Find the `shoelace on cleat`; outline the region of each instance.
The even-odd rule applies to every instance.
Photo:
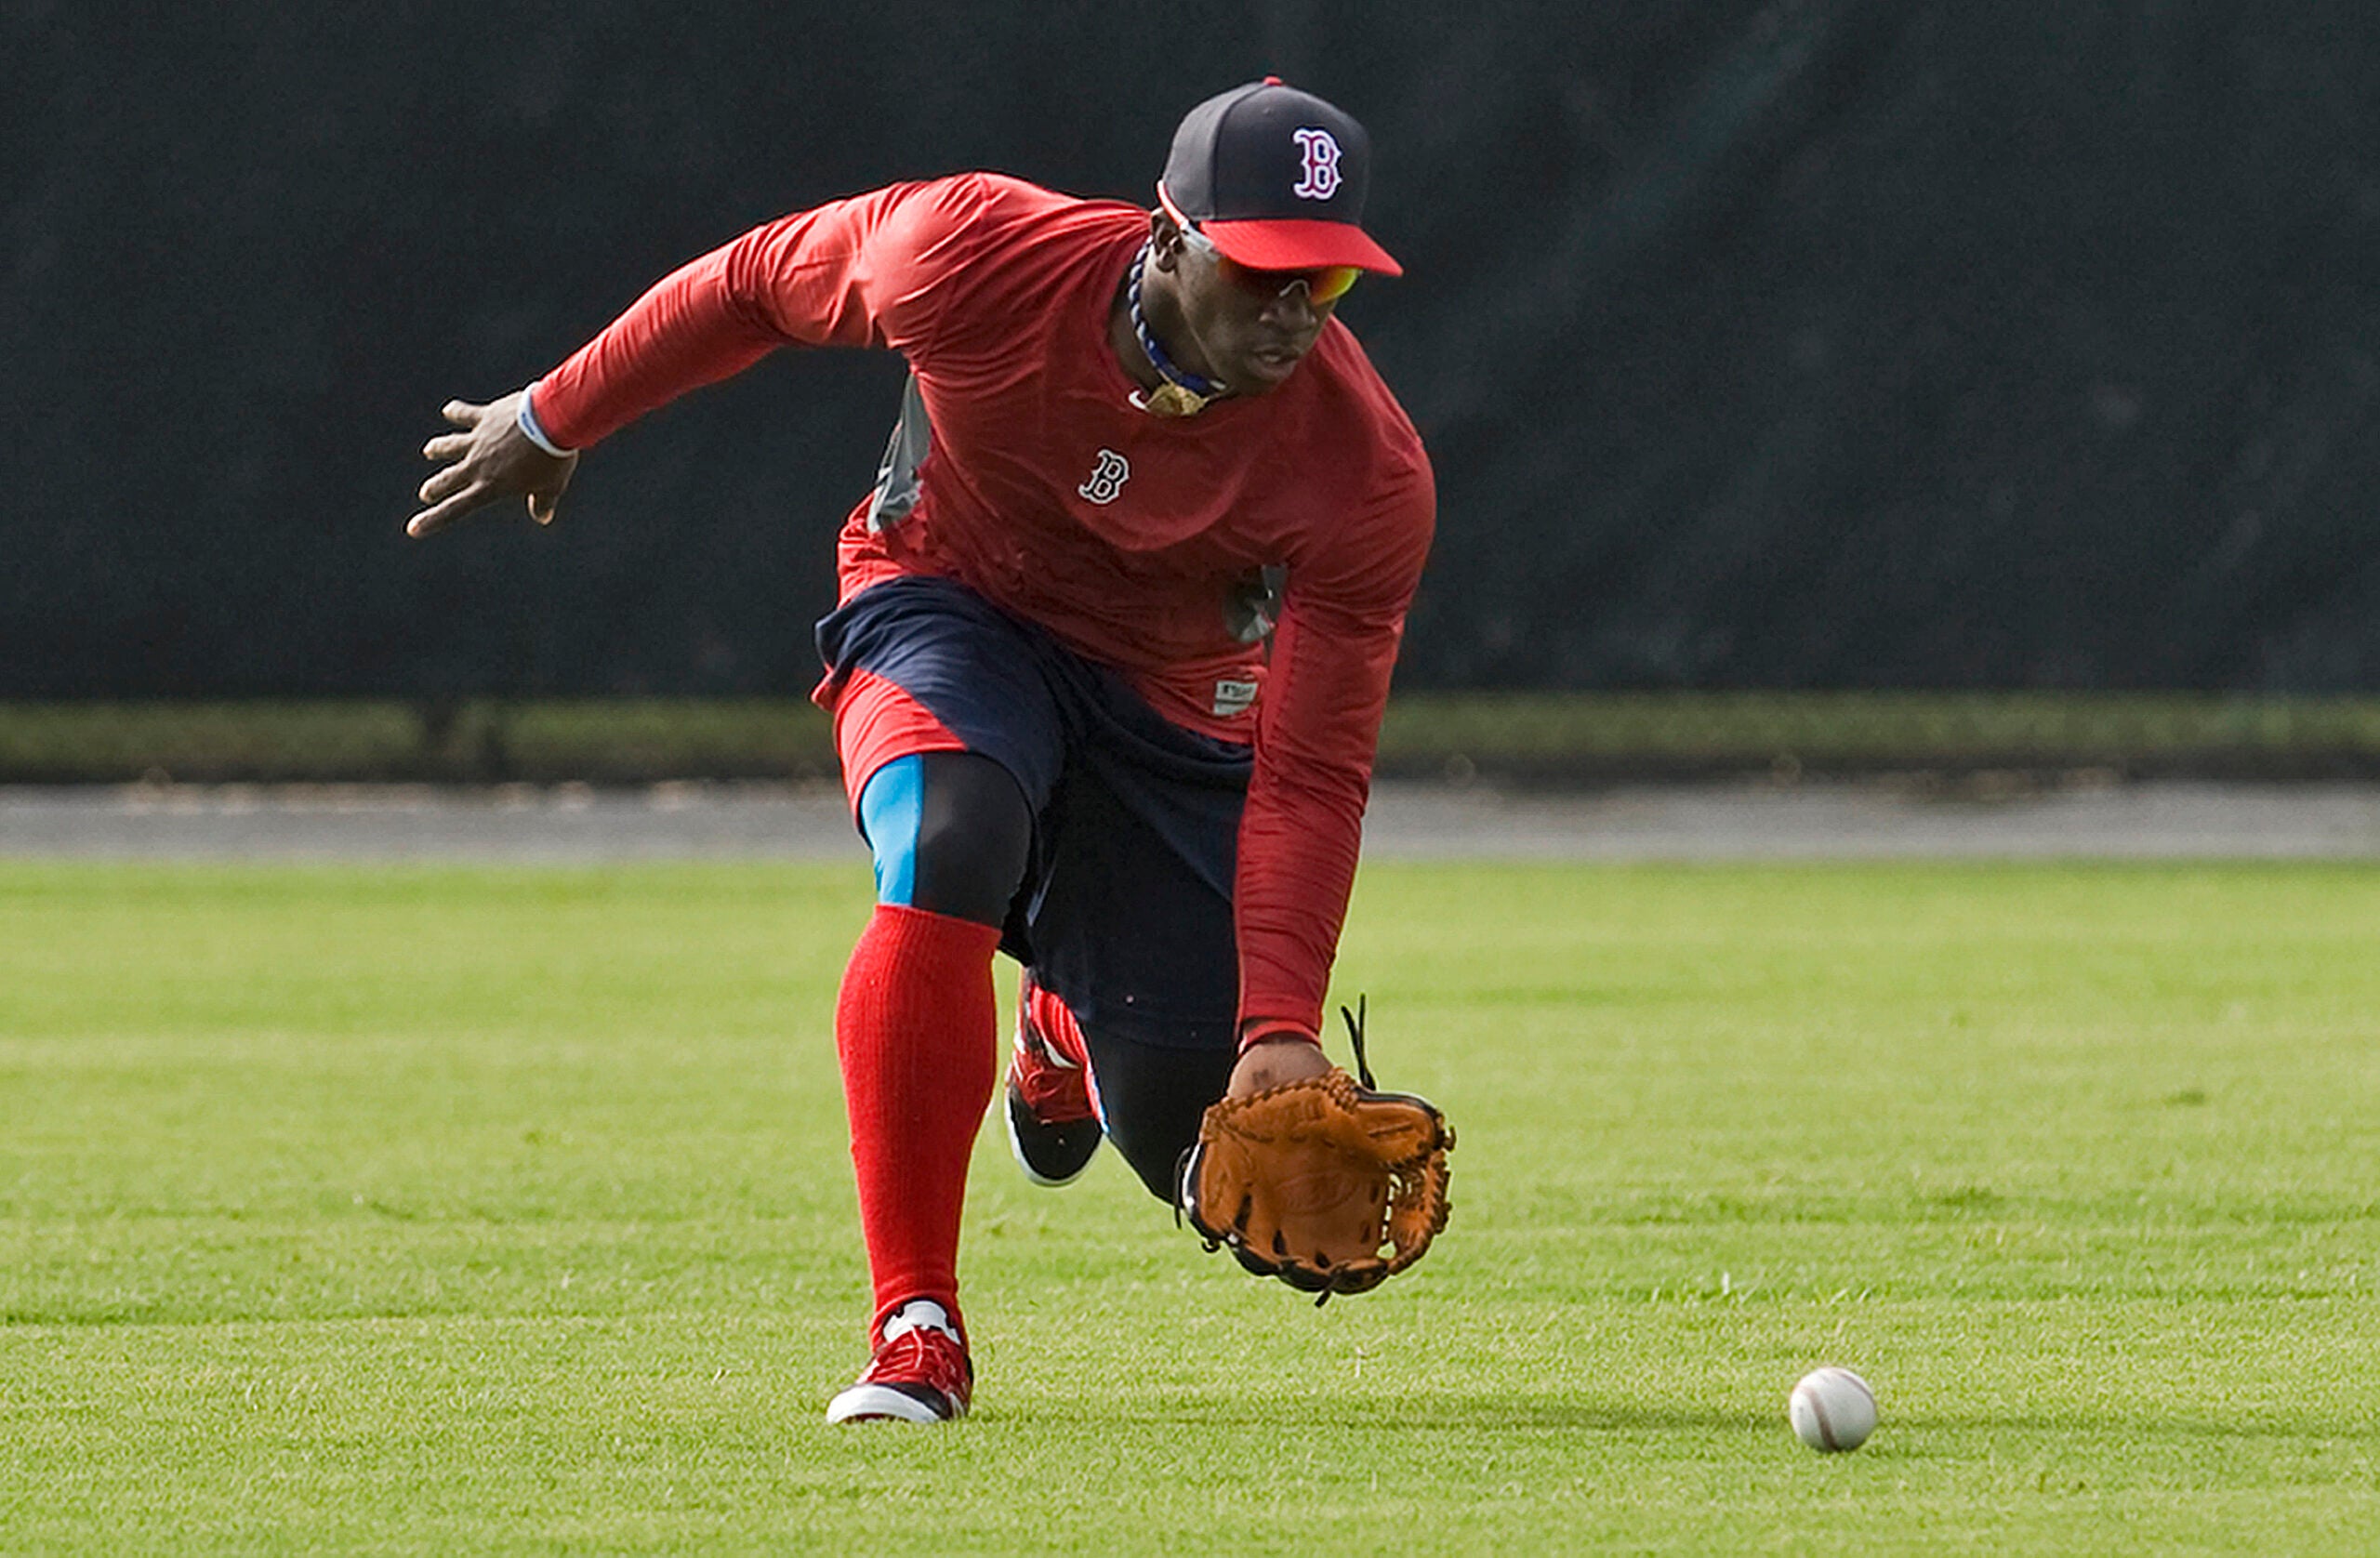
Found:
[[[910,1382],[925,1384],[954,1399],[962,1399],[972,1385],[972,1367],[961,1343],[938,1327],[920,1325],[884,1343],[873,1357],[862,1380],[870,1383]],[[945,1353],[937,1358],[937,1341]]]

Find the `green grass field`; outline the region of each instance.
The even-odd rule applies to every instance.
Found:
[[[1199,1249],[1111,1158],[1066,1192],[1029,1188],[987,1131],[971,1198],[966,1273],[982,1378],[974,1418],[942,1430],[828,1429],[820,1409],[862,1361],[864,1293],[828,1026],[835,979],[866,907],[864,872],[777,865],[512,871],[0,865],[0,1551],[1014,1553],[1752,1551],[2373,1552],[2380,1538],[2380,871],[2368,866],[1368,867],[1359,886],[1339,988],[1368,991],[1377,1069],[1441,1101],[1459,1128],[1453,1225],[1428,1262],[1384,1290],[1319,1309]],[[1791,1438],[1781,1409],[1795,1377],[1833,1361],[1877,1386],[1884,1424],[1859,1454],[1820,1458]]]

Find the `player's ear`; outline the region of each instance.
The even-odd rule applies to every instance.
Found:
[[[1171,271],[1174,268],[1184,241],[1181,228],[1162,208],[1152,210],[1150,220],[1150,245],[1152,257],[1160,271]]]

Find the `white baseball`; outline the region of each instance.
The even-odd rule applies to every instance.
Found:
[[[1849,1451],[1861,1446],[1872,1433],[1879,1419],[1874,1392],[1858,1375],[1844,1367],[1827,1367],[1809,1372],[1793,1386],[1789,1404],[1789,1419],[1797,1436],[1812,1448],[1823,1451]]]

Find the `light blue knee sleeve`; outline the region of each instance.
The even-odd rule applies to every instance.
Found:
[[[921,825],[923,761],[921,755],[908,755],[885,763],[867,779],[859,800],[859,821],[873,855],[879,904],[911,907],[915,892],[917,853]]]

